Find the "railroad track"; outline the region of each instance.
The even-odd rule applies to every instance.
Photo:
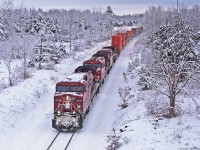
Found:
[[[68,147],[75,133],[76,132],[73,132],[71,137],[70,138],[70,139],[67,144],[64,150],[67,150]]]
[[[52,146],[55,142],[59,135],[60,135],[61,131],[58,131],[58,132],[48,147],[47,150],[50,150]],[[73,132],[72,135],[71,135],[69,140],[64,149],[65,150],[67,150],[68,146],[69,146],[71,141],[72,141],[73,135],[74,137],[75,132]],[[66,139],[61,139],[64,140]],[[65,132],[65,134],[66,134],[66,133]]]

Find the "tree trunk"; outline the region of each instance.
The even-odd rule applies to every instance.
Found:
[[[169,114],[169,118],[171,118],[175,117],[175,91],[172,91],[171,95],[170,93],[170,101]]]
[[[171,82],[172,80],[171,85],[169,91],[170,89],[170,98],[169,96],[170,100],[169,114],[169,118],[171,118],[175,117],[175,100],[176,94],[175,87],[176,87],[175,85],[177,78],[176,79],[177,71],[176,72],[177,68],[174,64],[173,67],[174,68],[171,74]],[[173,59],[172,59],[174,63],[175,64],[176,64],[176,60],[173,56]]]
[[[8,70],[8,74],[9,86],[13,86],[12,78],[11,75],[12,77],[11,72],[11,67],[9,63],[7,66]]]
[[[24,61],[23,63],[24,67],[24,73],[23,71],[24,76],[24,78],[23,76],[24,80],[28,78],[27,71],[27,66],[26,59],[26,55],[25,46],[24,48],[23,55],[24,59],[23,57]],[[25,44],[24,43],[24,45],[25,45]]]

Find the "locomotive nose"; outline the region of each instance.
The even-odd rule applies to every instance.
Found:
[[[65,104],[65,108],[68,109],[70,109],[70,104],[68,100]]]

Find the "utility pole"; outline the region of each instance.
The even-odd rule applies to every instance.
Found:
[[[177,13],[179,10],[179,0],[177,0]]]
[[[39,51],[39,69],[42,69],[41,60],[42,62],[42,55],[41,57],[42,53],[42,49],[43,51],[42,46],[42,36],[41,38],[41,43]]]
[[[27,69],[26,65],[27,67],[26,60],[26,54],[25,41],[24,37],[22,35],[23,39],[23,45],[24,49],[23,53],[24,57],[23,55],[24,59],[24,79],[28,78],[27,77]]]
[[[70,41],[69,41],[70,42],[70,53],[72,48],[72,44],[71,44],[71,38],[70,38]],[[70,36],[71,37],[71,36]]]
[[[27,79],[28,75],[27,77],[27,68],[26,55],[27,55],[26,52],[25,41],[25,37],[23,36],[26,36],[21,34],[20,37],[22,38],[23,42],[23,68],[24,66],[23,71],[23,79]]]

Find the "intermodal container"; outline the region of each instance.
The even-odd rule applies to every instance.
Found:
[[[126,32],[120,32],[118,33],[117,34],[117,35],[121,35],[122,37],[122,42],[123,46],[127,43],[127,39],[128,37]]]
[[[116,51],[119,52],[120,52],[123,46],[123,39],[122,35],[116,35],[118,34],[112,36],[111,46],[115,47]]]
[[[128,39],[131,39],[133,35],[133,31],[131,30],[126,31],[127,33]]]

